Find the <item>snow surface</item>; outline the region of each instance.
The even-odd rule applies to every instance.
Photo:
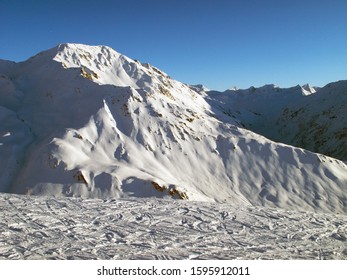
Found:
[[[233,112],[224,110],[223,104],[231,103],[226,96],[211,92],[206,93],[203,87],[190,87],[172,79],[166,74],[153,66],[133,60],[105,46],[90,46],[75,44],[63,44],[16,64],[0,60],[1,79],[0,112],[1,124],[0,133],[0,154],[3,171],[0,175],[1,190],[12,193],[61,197],[68,196],[78,196],[86,198],[141,198],[150,197],[183,199],[196,201],[224,202],[236,206],[265,206],[286,209],[334,213],[347,213],[347,165],[342,161],[295,147],[275,142],[242,127],[244,120],[233,116]],[[258,89],[252,88],[240,94],[234,91],[240,114],[246,116],[251,123],[259,117],[256,109],[268,111],[265,122],[281,112],[281,108],[296,96],[303,96],[303,89],[299,87],[286,91],[271,85]],[[268,100],[276,100],[278,106],[269,111]],[[264,100],[262,92],[271,92]],[[316,96],[319,92],[307,96]]]
[[[296,211],[288,211],[277,208],[249,207],[236,207],[230,204],[226,204],[158,199],[113,199],[101,200],[97,199],[32,197],[9,194],[0,194],[0,259],[181,259],[337,259],[347,259],[347,217],[343,215],[336,215]]]

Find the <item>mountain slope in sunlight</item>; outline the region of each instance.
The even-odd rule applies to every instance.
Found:
[[[174,80],[155,67],[132,60],[108,47],[64,44],[37,55],[22,63],[0,62],[2,89],[0,103],[0,117],[7,120],[6,125],[1,127],[0,144],[0,155],[5,163],[0,179],[3,184],[2,191],[39,195],[95,197],[99,198],[122,197],[154,197],[226,202],[236,205],[262,205],[292,209],[346,213],[347,166],[341,161],[288,145],[277,143],[242,127],[242,121],[228,112],[224,112],[218,104],[210,102],[205,93]]]

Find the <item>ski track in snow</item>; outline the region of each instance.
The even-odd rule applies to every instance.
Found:
[[[347,259],[347,216],[295,211],[258,207],[234,207],[228,204],[157,199],[117,199],[103,200],[97,199],[32,197],[8,194],[0,194],[0,259]]]

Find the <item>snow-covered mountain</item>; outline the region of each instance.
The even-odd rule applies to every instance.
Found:
[[[22,63],[0,61],[0,146],[1,168],[0,181],[1,191],[39,195],[96,197],[100,198],[121,197],[156,197],[225,202],[235,205],[262,205],[290,209],[347,213],[347,167],[342,161],[296,147],[274,142],[243,127],[260,126],[259,110],[269,109],[268,102],[253,88],[236,95],[236,99],[229,99],[230,93],[220,94],[206,91],[202,86],[190,87],[172,79],[157,68],[131,59],[108,47],[73,44],[63,44],[35,56]],[[266,114],[266,120],[281,113],[284,106],[293,100],[295,95],[316,96],[319,92],[312,94],[315,90],[308,87],[283,90],[270,85],[259,90],[270,91],[269,101],[281,94],[276,108]]]
[[[309,96],[302,101],[304,102],[298,102],[289,107],[284,108],[281,115],[277,120],[278,134],[277,139],[282,142],[297,146],[334,157],[346,161],[347,159],[347,121],[346,117],[347,109],[347,81],[339,81],[328,85],[321,89],[316,93]]]
[[[275,141],[299,147],[346,161],[347,159],[347,122],[345,118],[347,111],[347,80],[329,84],[322,88],[317,88],[307,85],[284,89],[271,85],[265,86],[261,88],[256,88],[252,87],[246,90],[231,90],[224,92],[209,91],[207,99],[210,104],[220,109],[225,114],[237,119],[244,127],[267,137]]]

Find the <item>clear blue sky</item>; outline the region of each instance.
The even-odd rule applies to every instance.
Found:
[[[252,85],[257,86],[272,83],[285,87],[306,83],[322,86],[329,82],[347,78],[347,0],[341,0],[189,0],[91,0],[55,0],[0,0],[0,58],[17,61],[21,61],[43,50],[48,49],[60,43],[70,42],[97,45],[107,45],[132,58],[147,62],[161,69],[177,80],[191,84],[201,83],[212,89],[223,90],[235,85],[241,88],[247,88]]]

